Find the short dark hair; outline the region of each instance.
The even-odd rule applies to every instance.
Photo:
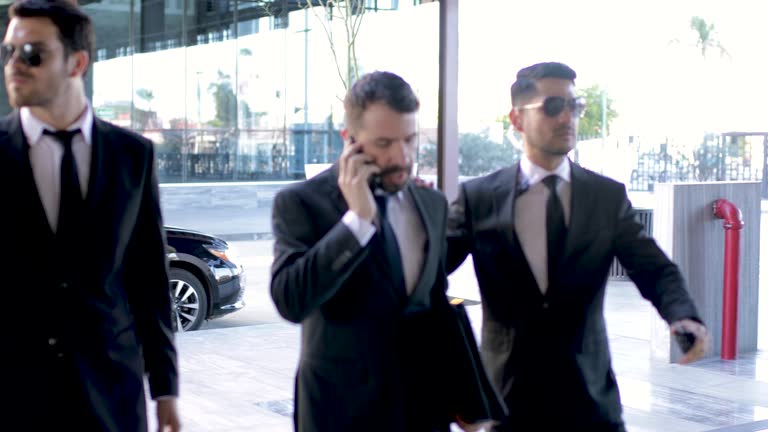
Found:
[[[545,78],[554,78],[574,81],[576,77],[576,72],[571,68],[563,63],[555,62],[544,62],[535,64],[521,69],[517,74],[516,80],[511,87],[511,97],[513,106],[518,106],[529,101],[537,92],[536,81]]]
[[[383,71],[376,71],[362,76],[351,86],[344,99],[345,119],[346,128],[356,129],[364,112],[370,104],[383,103],[395,111],[401,113],[412,113],[418,111],[420,103],[411,86],[402,78],[394,73]]]
[[[64,48],[65,58],[76,51],[87,51],[89,58],[89,65],[92,60],[94,41],[94,34],[92,22],[89,16],[82,11],[72,0],[18,0],[8,10],[8,18],[47,18],[51,20],[58,30],[60,40]]]

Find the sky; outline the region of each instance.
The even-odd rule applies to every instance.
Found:
[[[763,21],[768,15],[768,0],[679,0],[673,1],[579,0],[522,1],[514,0],[463,0],[459,2],[459,128],[463,133],[497,126],[495,119],[509,110],[509,88],[518,69],[538,61],[564,61],[576,70],[578,88],[598,84],[606,90],[620,116],[611,129],[622,134],[672,134],[730,130],[768,130],[768,88],[766,84],[768,28]],[[114,83],[132,83],[132,88],[151,88],[155,96],[150,106],[164,118],[183,117],[209,119],[214,115],[213,100],[207,86],[216,79],[219,70],[237,78],[240,94],[253,111],[269,111],[268,124],[280,126],[285,110],[288,123],[304,121],[305,70],[308,78],[306,91],[309,122],[322,122],[332,109],[340,120],[342,89],[320,22],[311,14],[306,18],[310,28],[308,63],[304,64],[304,12],[294,12],[286,31],[267,31],[228,41],[109,60],[95,64],[94,105],[131,98],[131,88]],[[364,71],[387,69],[399,73],[414,86],[422,101],[421,126],[436,126],[438,74],[438,5],[433,3],[389,13],[367,14],[358,41],[358,55]],[[688,24],[695,14],[714,24],[717,36],[730,55],[722,58],[716,50],[703,59]],[[237,56],[242,48],[247,48],[254,54]],[[136,99],[137,106],[147,109],[147,102]],[[269,29],[267,19],[259,27]]]

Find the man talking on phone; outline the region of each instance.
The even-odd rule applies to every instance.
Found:
[[[280,314],[289,321],[302,324],[302,350],[296,377],[294,423],[298,432],[393,431],[420,432],[448,431],[450,420],[442,413],[435,384],[423,371],[432,365],[424,364],[432,357],[425,351],[430,335],[421,324],[432,308],[447,305],[445,264],[447,203],[441,192],[412,185],[411,174],[418,143],[417,112],[420,103],[409,84],[392,72],[372,72],[355,81],[344,99],[345,127],[341,133],[345,143],[340,160],[328,170],[307,181],[282,190],[274,200],[272,219],[275,240],[270,293]],[[478,425],[461,425],[467,430],[476,430]]]

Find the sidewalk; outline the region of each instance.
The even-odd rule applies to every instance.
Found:
[[[759,422],[768,420],[768,354],[761,352],[741,356],[735,361],[705,360],[691,366],[683,366],[651,360],[648,339],[652,309],[649,303],[641,298],[632,284],[627,282],[611,282],[608,287],[606,311],[613,362],[621,391],[628,430],[636,432],[686,432],[720,430],[728,432],[742,432],[762,430]],[[180,408],[186,432],[253,432],[288,432],[292,430],[292,413],[293,379],[299,352],[299,327],[288,323],[272,324],[185,333],[178,336],[181,384]],[[481,306],[469,306],[469,311],[475,330],[479,330]]]

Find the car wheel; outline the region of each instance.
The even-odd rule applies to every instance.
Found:
[[[207,311],[207,296],[200,280],[191,273],[185,270],[176,268],[172,268],[169,275],[172,298],[174,303],[173,312],[173,324],[174,330],[180,332],[193,331],[199,329],[206,317]]]

